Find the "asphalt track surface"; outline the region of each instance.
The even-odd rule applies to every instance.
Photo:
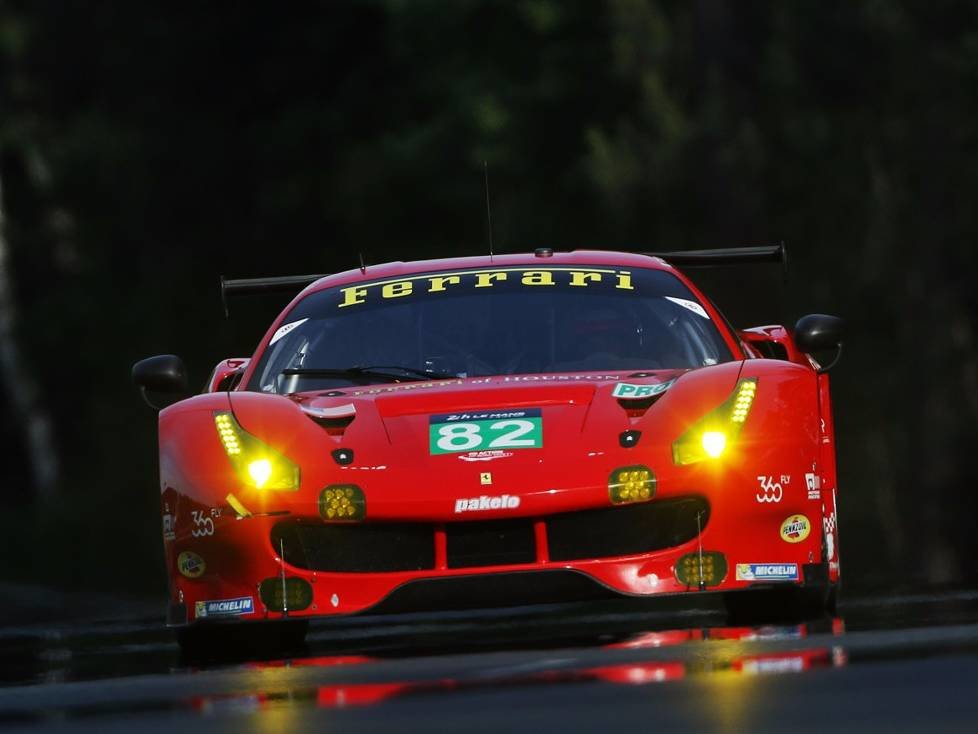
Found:
[[[839,618],[731,629],[714,608],[667,613],[628,601],[419,615],[358,617],[312,626],[306,648],[288,658],[246,659],[217,662],[187,661],[158,619],[103,620],[65,625],[36,623],[0,629],[0,728],[11,731],[173,733],[350,731],[579,732],[770,732],[978,732],[978,591],[946,594],[858,599],[844,603]]]

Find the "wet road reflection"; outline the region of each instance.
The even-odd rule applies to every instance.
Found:
[[[687,721],[701,714],[694,700],[704,686],[717,695],[710,704],[746,718],[780,704],[750,693],[785,686],[791,690],[783,705],[805,706],[806,695],[839,686],[842,699],[863,686],[865,696],[893,695],[892,687],[881,691],[879,681],[901,666],[910,680],[934,665],[925,658],[945,657],[950,668],[932,681],[949,705],[940,710],[953,723],[978,720],[974,691],[978,689],[978,593],[854,601],[840,617],[809,622],[730,627],[714,608],[662,614],[626,603],[575,605],[457,613],[352,618],[314,626],[306,648],[285,659],[218,661],[186,660],[157,620],[62,627],[0,629],[0,723],[37,731],[50,729],[109,730],[113,726],[172,731],[175,720],[187,731],[199,725],[204,732],[245,720],[261,729],[288,713],[290,730],[308,730],[324,714],[334,724],[354,715],[358,727],[396,723],[408,709],[414,720],[447,725],[472,707],[500,726],[522,723],[521,706],[553,718],[553,724],[597,726],[595,701],[629,700],[620,728],[656,721]],[[674,703],[652,705],[652,693],[662,690]],[[894,711],[914,700],[887,702]],[[953,698],[958,685],[972,692]],[[745,681],[764,680],[761,690]],[[645,691],[637,700],[629,692]]]
[[[195,697],[189,702],[192,708],[203,713],[230,711],[256,711],[286,702],[322,708],[336,708],[376,704],[396,696],[445,693],[466,689],[596,682],[635,686],[674,681],[688,676],[725,671],[747,675],[797,673],[818,667],[843,666],[848,660],[842,645],[806,648],[801,642],[799,648],[762,654],[736,654],[736,650],[699,650],[693,658],[649,662],[637,661],[623,664],[575,668],[536,670],[523,672],[518,669],[470,680],[451,679],[331,685],[294,689],[278,693],[258,693]],[[602,650],[636,650],[665,648],[712,640],[737,641],[805,641],[813,627],[825,627],[825,621],[816,625],[804,624],[776,627],[721,627],[639,633],[626,640],[601,646]],[[255,669],[349,665],[378,661],[366,657],[330,656],[252,664]],[[845,626],[840,618],[828,620],[832,635],[842,635]]]

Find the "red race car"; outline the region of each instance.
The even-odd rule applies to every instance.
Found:
[[[832,607],[839,578],[834,439],[828,375],[809,354],[841,350],[841,320],[828,315],[806,315],[794,327],[767,326],[737,331],[674,265],[732,264],[784,259],[783,246],[652,254],[539,249],[532,253],[384,264],[333,275],[222,281],[224,295],[302,289],[271,326],[252,357],[219,362],[204,393],[173,403],[159,413],[161,510],[169,588],[168,622],[189,642],[234,628],[251,635],[264,629],[301,637],[307,618],[354,614],[365,610],[526,603],[577,598],[598,592],[640,597],[719,592],[738,614],[767,590],[786,592],[819,608]],[[136,363],[132,373],[144,396],[186,389],[185,369],[178,357],[165,354]]]

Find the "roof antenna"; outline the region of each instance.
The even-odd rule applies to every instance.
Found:
[[[486,160],[484,160],[484,175],[487,213],[488,235],[490,262],[493,263],[493,238],[491,216],[491,212],[489,192],[488,171],[488,165]]]
[[[358,252],[361,273],[364,275],[366,274],[366,267],[364,259],[362,252]]]

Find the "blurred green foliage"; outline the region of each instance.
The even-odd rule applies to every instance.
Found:
[[[772,274],[703,278],[738,326],[777,322],[820,311],[843,315],[851,330],[843,361],[833,373],[839,443],[841,524],[846,576],[854,587],[974,581],[978,413],[975,274],[978,228],[978,6],[970,2],[721,1],[392,0],[314,4],[0,3],[0,161],[21,347],[55,422],[63,471],[56,503],[35,502],[22,428],[0,394],[2,577],[92,588],[162,589],[154,420],[127,380],[130,363],[152,353],[183,354],[198,384],[222,357],[249,355],[281,301],[244,305],[225,323],[217,290],[218,275],[270,275],[351,269],[361,251],[369,262],[484,252],[483,160],[489,166],[497,252],[538,246],[671,249],[788,241],[794,274],[787,288]]]

